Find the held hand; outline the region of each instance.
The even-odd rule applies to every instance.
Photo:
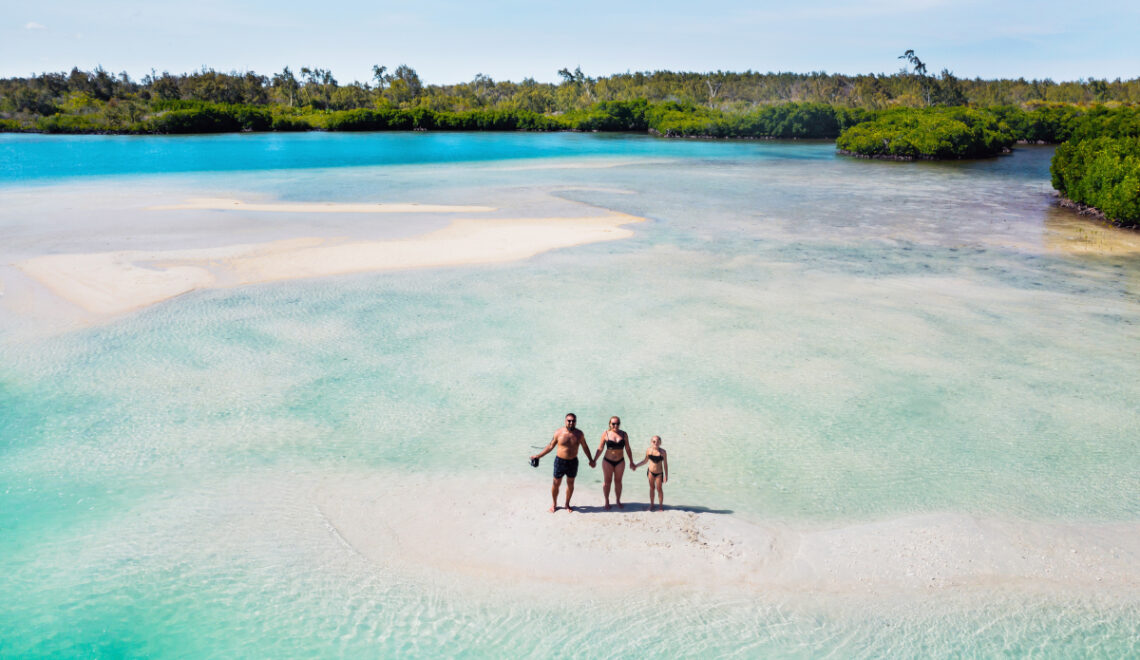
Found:
[[[589,464],[590,464],[591,469],[594,469],[596,466],[596,462],[593,460],[591,460]]]

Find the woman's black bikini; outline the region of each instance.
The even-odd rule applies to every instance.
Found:
[[[606,440],[605,443],[608,450],[620,450],[625,448],[625,440],[624,438],[618,441]],[[620,464],[624,463],[625,460],[624,455],[622,458],[616,461],[604,457],[604,460],[612,466],[616,468]]]

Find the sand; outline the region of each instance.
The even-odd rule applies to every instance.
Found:
[[[199,289],[374,271],[498,263],[526,259],[549,250],[602,241],[619,240],[633,234],[622,226],[643,219],[609,211],[596,215],[577,217],[493,219],[482,220],[458,219],[442,230],[399,240],[357,240],[328,237],[304,237],[260,243],[229,245],[191,250],[129,251],[43,255],[17,262],[15,266],[62,298],[97,316],[125,313]],[[271,211],[297,211],[299,207],[317,206],[325,210],[370,207],[374,205],[253,204],[244,208]],[[490,207],[445,207],[468,211]],[[419,209],[434,208],[426,205],[412,205]],[[215,203],[201,200],[193,204]]]
[[[1129,597],[1140,587],[1140,524],[1063,524],[994,519],[956,513],[934,513],[861,523],[809,526],[751,522],[731,512],[675,504],[662,512],[648,512],[642,475],[626,476],[626,510],[603,511],[598,487],[580,484],[574,500],[580,511],[548,513],[549,479],[544,474],[507,484],[383,478],[363,476],[323,483],[312,495],[315,508],[336,543],[378,565],[449,581],[461,580],[530,586],[554,583],[594,590],[628,590],[651,579],[658,586],[743,589],[755,593],[818,593],[864,595],[987,588],[1049,590]]]
[[[1129,256],[1140,254],[1140,231],[1116,227],[1093,217],[1080,215],[1071,209],[1058,208],[1051,209],[1046,221],[1045,245],[1049,250],[1071,254],[1110,256]]]
[[[495,211],[495,207],[467,205],[448,205],[405,203],[347,203],[325,202],[288,202],[256,203],[226,198],[194,198],[179,204],[150,206],[147,210],[163,211],[168,210],[226,210],[297,213],[478,213]]]

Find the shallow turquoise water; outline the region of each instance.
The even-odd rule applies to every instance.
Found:
[[[16,251],[117,241],[62,200],[126,191],[305,200],[489,203],[526,215],[578,201],[648,218],[629,240],[559,250],[514,264],[351,276],[194,293],[105,324],[32,338],[12,332],[0,340],[0,575],[0,655],[560,655],[997,655],[1136,654],[1138,598],[1122,602],[1089,595],[949,594],[872,607],[857,598],[788,603],[755,597],[652,590],[622,600],[576,603],[599,628],[568,626],[558,603],[456,593],[449,585],[420,584],[329,551],[322,539],[294,532],[308,505],[290,482],[349,472],[530,478],[522,461],[573,408],[592,442],[609,414],[621,414],[637,448],[657,432],[671,452],[670,502],[732,512],[744,519],[834,525],[940,511],[1054,522],[1135,522],[1140,515],[1139,413],[1140,265],[1135,257],[1080,257],[1048,249],[1049,227],[1063,212],[1051,207],[1047,148],[1020,149],[1011,157],[973,163],[899,164],[840,159],[823,143],[663,141],[627,135],[307,134],[142,139],[0,136],[0,193],[16,201],[0,217]],[[669,619],[667,632],[645,630],[645,620]],[[105,219],[129,227],[133,211]],[[535,478],[536,502],[544,498],[545,478]],[[579,496],[597,497],[594,475]]]

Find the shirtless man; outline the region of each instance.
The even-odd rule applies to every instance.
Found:
[[[573,512],[570,502],[578,469],[578,456],[579,448],[585,451],[590,467],[594,468],[596,464],[588,447],[583,433],[576,428],[576,414],[568,413],[565,419],[565,426],[557,431],[548,445],[541,453],[531,456],[532,461],[541,458],[557,447],[553,470],[552,499],[551,514],[557,510],[557,500],[563,476],[568,479],[565,503],[568,512]]]

